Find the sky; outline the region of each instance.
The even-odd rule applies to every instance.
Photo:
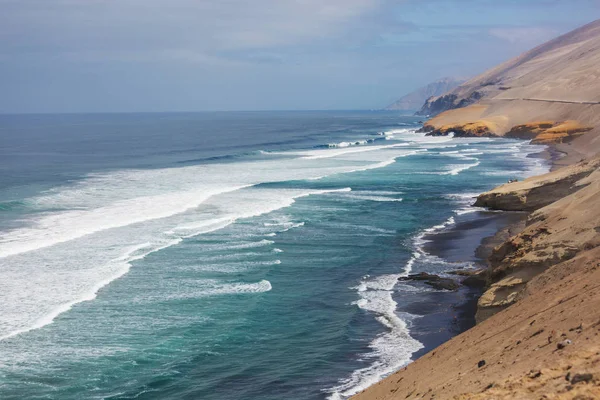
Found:
[[[381,108],[414,89],[446,76],[465,77],[473,76],[552,38],[600,17],[600,0],[203,0],[0,0],[0,113],[143,112],[174,111],[372,109]]]

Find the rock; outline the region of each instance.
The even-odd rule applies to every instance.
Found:
[[[485,274],[485,270],[481,269],[463,269],[459,270],[450,271],[449,274],[460,276],[465,278],[459,282],[465,286],[475,288],[482,288],[486,286],[487,280]]]
[[[557,349],[563,349],[569,345],[572,344],[572,341],[568,339],[562,341],[558,343],[557,344]]]
[[[534,379],[539,378],[542,374],[540,370],[531,370],[528,375],[529,378]]]
[[[594,128],[586,126],[574,120],[569,120],[560,122],[552,121],[537,121],[515,126],[504,135],[507,137],[532,140],[532,144],[562,143],[571,140],[575,137],[584,133],[588,132]]]
[[[427,122],[418,132],[425,132],[427,136],[447,136],[452,133],[454,137],[497,137],[496,130],[496,126],[488,121],[482,120],[462,124],[451,124],[435,127]]]
[[[468,287],[475,288],[482,288],[486,286],[487,282],[486,278],[485,278],[483,274],[473,275],[468,277],[461,281],[462,284]]]
[[[478,368],[481,368],[486,365],[486,361],[484,360],[480,360],[478,363]]]
[[[526,282],[520,276],[508,276],[503,279],[491,285],[478,300],[478,309],[476,315],[476,319],[477,323],[480,323],[494,314],[516,302],[519,294]]]
[[[476,321],[479,323],[527,296],[528,285],[537,276],[553,266],[574,258],[580,253],[600,246],[600,236],[596,227],[600,227],[600,213],[596,203],[600,192],[600,156],[538,177],[519,182],[503,185],[478,197],[477,205],[504,210],[535,210],[528,218],[525,226],[521,231],[493,249],[488,259],[489,270],[486,274],[490,284],[489,288],[479,300]],[[580,333],[576,326],[572,332]]]
[[[460,285],[455,281],[453,279],[441,277],[437,275],[423,272],[422,273],[414,274],[404,277],[399,278],[400,281],[421,281],[430,286],[436,289],[441,290],[457,291]]]
[[[532,211],[537,210],[581,189],[585,186],[579,182],[594,172],[600,165],[600,160],[582,162],[547,174],[517,182],[506,184],[479,195],[474,205],[478,207],[484,207],[497,210],[512,211]]]
[[[587,373],[583,373],[585,374],[575,374],[571,379],[571,384],[576,384],[582,382],[588,383],[589,382],[593,379],[593,374]]]
[[[425,103],[421,109],[416,115],[436,115],[447,110],[465,107],[476,102],[482,98],[483,94],[478,91],[473,91],[470,95],[460,99],[456,94],[447,94],[435,97],[435,96],[429,98]]]

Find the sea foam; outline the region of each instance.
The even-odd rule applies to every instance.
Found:
[[[182,240],[223,228],[241,219],[254,217],[291,205],[299,198],[334,192],[348,192],[351,188],[331,189],[269,189],[256,186],[265,183],[295,180],[309,180],[336,174],[382,168],[394,162],[395,158],[415,154],[402,149],[407,143],[386,146],[364,146],[354,149],[332,149],[299,157],[295,152],[284,153],[281,158],[220,164],[210,164],[150,170],[126,170],[94,174],[72,184],[58,187],[27,200],[40,212],[30,214],[22,227],[0,233],[0,262],[4,277],[0,285],[0,303],[10,305],[4,309],[0,332],[0,340],[49,324],[59,315],[79,303],[91,300],[109,283],[127,273],[133,262],[155,252],[179,244]],[[265,241],[236,244],[242,249],[271,244]],[[18,301],[22,293],[35,293],[36,297],[27,302]],[[301,225],[281,226],[277,231],[300,227]]]

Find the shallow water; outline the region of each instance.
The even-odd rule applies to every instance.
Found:
[[[406,364],[423,345],[410,334],[420,314],[402,312],[397,300],[410,298],[411,291],[426,290],[397,282],[397,278],[412,271],[442,272],[457,266],[424,251],[426,235],[442,231],[476,210],[469,206],[472,195],[512,178],[537,174],[547,167],[539,160],[527,156],[542,148],[511,140],[434,138],[415,133],[417,119],[384,112],[284,112],[278,113],[137,114],[119,115],[1,116],[0,125],[3,144],[0,154],[0,380],[0,398],[121,399],[303,399],[346,398]]]

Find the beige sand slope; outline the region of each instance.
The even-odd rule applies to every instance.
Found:
[[[444,96],[428,101],[424,108],[430,107],[437,102],[436,109],[444,112],[427,122],[427,129],[434,134],[446,134],[452,131],[467,135],[504,135],[511,132],[511,136],[531,138],[531,131],[538,129],[535,136],[543,132],[547,136],[541,138],[540,142],[570,143],[569,150],[577,156],[592,156],[600,150],[600,19],[557,38],[494,68],[468,81]],[[527,124],[533,124],[528,133]],[[540,128],[540,123],[547,128]]]
[[[593,159],[521,182],[504,185],[480,196],[478,202],[500,209],[536,210],[528,217],[526,228],[493,250],[488,273],[489,286],[478,302],[478,325],[437,348],[400,371],[355,396],[355,400],[411,399],[600,399],[600,159]]]
[[[583,400],[600,399],[600,156],[596,156],[600,149],[600,22],[596,21],[543,45],[468,82],[437,101],[448,110],[429,121],[427,128],[430,134],[444,135],[453,132],[458,135],[506,135],[551,143],[569,154],[561,160],[572,164],[545,175],[504,185],[478,196],[477,205],[499,210],[530,211],[526,225],[493,250],[488,262],[486,290],[479,300],[477,315],[478,325],[437,348],[408,366],[354,397],[358,400],[411,399],[571,399]]]

